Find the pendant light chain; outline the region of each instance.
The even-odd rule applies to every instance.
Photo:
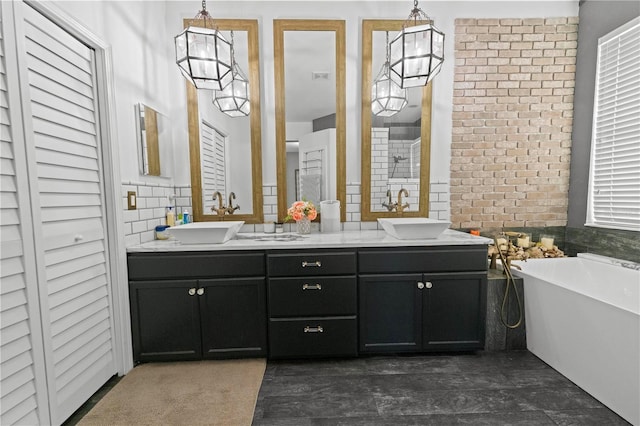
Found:
[[[385,44],[386,48],[386,61],[385,66],[388,67],[390,63],[390,53],[389,36],[389,32],[387,31],[385,32],[386,36],[385,40],[386,40]]]
[[[236,65],[235,55],[234,42],[234,34],[233,30],[230,31],[231,45],[231,63],[232,73]]]

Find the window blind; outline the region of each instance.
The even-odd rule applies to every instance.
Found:
[[[637,18],[599,39],[592,139],[589,196],[589,208],[586,225],[627,230],[640,230],[640,18]]]

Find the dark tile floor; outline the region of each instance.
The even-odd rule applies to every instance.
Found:
[[[269,361],[258,399],[253,421],[253,426],[286,425],[462,425],[628,425],[628,423],[528,351],[511,351],[507,352],[481,352],[474,354],[365,357],[339,360]]]

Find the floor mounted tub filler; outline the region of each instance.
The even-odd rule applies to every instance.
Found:
[[[524,278],[526,331],[527,346],[530,351],[635,426],[640,425],[640,264],[589,254],[578,254],[578,257],[551,259],[536,259],[517,263],[523,270],[513,269],[513,274]]]

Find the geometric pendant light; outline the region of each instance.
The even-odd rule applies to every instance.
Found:
[[[198,89],[205,89],[220,90],[228,84],[232,77],[231,70],[231,45],[222,35],[217,28],[213,29],[207,28],[207,18],[212,19],[206,9],[206,1],[202,0],[202,9],[194,19],[204,19],[203,27],[190,26],[175,37],[176,62],[184,77],[188,80]]]
[[[239,67],[235,59],[233,31],[231,31],[231,72],[232,78],[223,89],[214,91],[213,101],[214,105],[220,109],[220,111],[232,117],[248,116],[250,112],[249,83],[247,78]]]
[[[440,70],[444,59],[444,34],[434,26],[432,20],[418,6],[418,1],[414,0],[414,7],[411,12],[401,31],[390,44],[391,54],[391,77],[401,88],[424,86],[435,77]]]
[[[392,80],[390,73],[390,49],[387,31],[385,44],[386,52],[386,60],[376,78],[373,84],[371,96],[372,101],[371,108],[373,114],[377,116],[390,117],[396,114],[404,108],[408,103],[407,98],[406,89],[401,88],[399,84]]]

